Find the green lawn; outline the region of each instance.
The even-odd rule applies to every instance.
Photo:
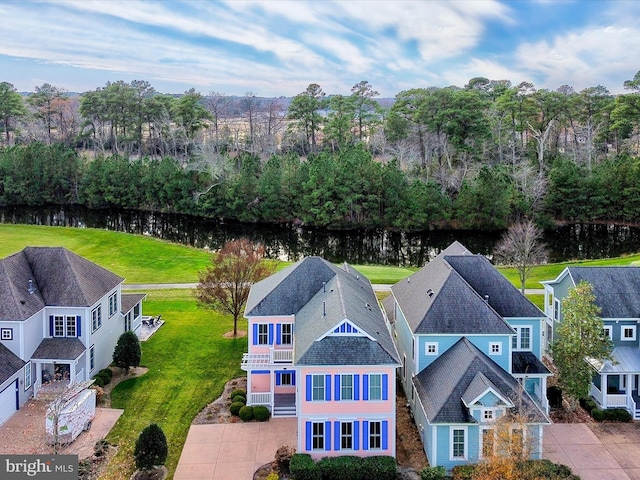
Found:
[[[125,381],[116,386],[112,392],[112,408],[124,408],[124,413],[107,438],[111,442],[119,445],[117,456],[110,464],[106,478],[119,479],[128,478],[133,471],[133,449],[137,438],[142,429],[151,423],[159,424],[167,436],[169,447],[167,466],[173,476],[187,433],[193,419],[201,409],[220,395],[226,382],[245,373],[240,370],[241,354],[247,350],[247,337],[235,339],[222,338],[224,333],[232,330],[233,322],[230,317],[223,317],[212,311],[197,308],[189,290],[159,290],[149,292],[143,308],[145,314],[154,315],[161,314],[166,323],[147,341],[142,343],[142,365],[150,369],[145,375]],[[246,329],[246,320],[239,322],[239,329]]]

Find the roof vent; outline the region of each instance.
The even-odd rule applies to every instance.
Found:
[[[489,303],[489,295],[484,295],[484,299],[486,303]]]
[[[326,316],[326,302],[323,301],[323,317]]]
[[[326,282],[324,282],[322,283],[323,287],[323,293],[326,293]]]
[[[33,280],[31,279],[29,279],[28,286],[28,290],[29,294],[34,294],[35,292],[35,290],[33,286]]]
[[[434,291],[430,288],[426,292],[428,296],[431,297],[434,295]]]

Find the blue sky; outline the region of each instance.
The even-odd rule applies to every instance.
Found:
[[[62,0],[58,1],[0,0],[0,81],[10,82],[20,91],[30,91],[46,82],[71,91],[82,92],[104,86],[107,81],[147,80],[161,93],[180,93],[192,87],[202,93],[217,92],[231,95],[292,96],[304,91],[309,83],[318,83],[328,94],[349,94],[352,86],[365,79],[385,98],[409,88],[456,85],[462,86],[475,76],[510,80],[514,85],[527,80],[539,88],[555,89],[564,83],[578,90],[601,84],[614,93],[622,93],[624,80],[631,79],[640,68],[640,0],[496,0],[406,1],[314,0],[224,1]]]

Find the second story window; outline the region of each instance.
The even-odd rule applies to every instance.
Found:
[[[636,326],[622,326],[621,329],[621,340],[624,341],[635,341],[636,339]]]
[[[65,326],[64,316],[54,316],[54,336],[57,337],[61,337],[65,336],[64,328]]]
[[[117,311],[117,292],[114,292],[113,294],[109,296],[109,317],[113,316]]]
[[[292,324],[288,323],[290,324],[282,324],[281,327],[281,341],[280,343],[284,345],[291,345],[292,343]]]
[[[353,375],[342,375],[340,380],[341,384],[340,397],[341,400],[353,400]]]
[[[101,312],[101,305],[98,305],[97,307],[93,309],[91,313],[92,319],[92,332],[94,332],[101,327],[102,323]]]
[[[258,345],[268,345],[268,324],[259,324],[258,327]]]
[[[74,316],[67,316],[66,319],[66,336],[69,337],[75,337],[77,336],[76,331],[76,317]]]
[[[515,351],[531,351],[531,327],[527,326],[516,326],[512,328],[516,331],[516,335],[512,339],[512,349]]]
[[[312,401],[321,401],[325,400],[325,375],[312,375]]]
[[[370,374],[369,377],[369,391],[368,400],[382,400],[382,376],[379,374]]]

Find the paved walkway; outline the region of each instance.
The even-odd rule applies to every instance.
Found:
[[[285,445],[296,447],[297,422],[295,418],[278,418],[263,422],[224,424],[191,425],[173,480],[250,480],[258,468],[274,460],[275,453],[280,446]]]
[[[565,464],[583,480],[640,480],[640,425],[634,424],[562,424],[558,423],[544,427],[544,438],[543,457],[557,463]]]

